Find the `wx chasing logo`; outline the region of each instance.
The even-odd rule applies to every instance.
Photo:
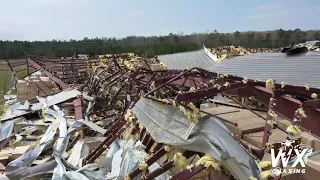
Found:
[[[310,146],[302,144],[298,145],[294,147],[293,148],[291,144],[295,141],[291,141],[287,140],[285,141],[280,144],[284,145],[284,149],[280,149],[276,157],[275,154],[275,150],[271,148],[272,173],[273,171],[274,175],[278,176],[282,173],[305,173],[305,168],[308,161],[309,161],[308,157],[312,154],[313,149]],[[280,158],[284,169],[288,164],[292,164],[291,168],[282,170],[278,165],[280,161]],[[295,167],[299,164],[303,167],[299,169]],[[295,154],[295,156],[292,160],[291,156]]]

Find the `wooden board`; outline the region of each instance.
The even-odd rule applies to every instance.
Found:
[[[29,150],[30,146],[31,145],[26,145],[28,146],[19,146],[15,148],[12,152],[12,156],[10,157],[10,161],[14,160],[16,159]]]
[[[242,139],[243,135],[256,132],[263,131],[265,126],[265,121],[261,118],[249,111],[248,110],[230,107],[226,108],[222,106],[216,108],[220,108],[215,112],[217,113],[221,113],[221,114],[217,116],[238,124],[238,126],[236,127],[228,123],[223,122],[226,126],[233,134],[238,135]],[[259,114],[263,115],[266,113],[258,112]],[[234,112],[234,111],[238,111],[239,112]]]
[[[240,111],[240,109],[238,108],[231,107],[225,106],[213,107],[209,107],[213,105],[214,104],[208,104],[208,108],[204,108],[200,110],[204,110],[202,111],[206,112],[210,114],[216,115],[220,114],[231,113],[236,111]]]

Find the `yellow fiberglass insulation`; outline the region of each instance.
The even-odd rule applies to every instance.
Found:
[[[118,100],[115,105],[116,105],[117,108],[123,108],[123,102],[119,100]]]
[[[173,165],[174,165],[181,171],[185,169],[187,165],[187,158],[184,156],[183,155],[181,152],[178,152],[174,155],[173,160]]]
[[[243,84],[247,84],[248,82],[248,80],[245,76],[243,80],[242,79]]]
[[[167,70],[167,67],[165,66],[166,65],[161,62],[160,63],[160,70]]]
[[[196,90],[196,88],[195,87],[191,87],[189,90],[189,92],[195,92]]]
[[[186,169],[190,171],[191,172],[193,170],[191,169],[195,167],[195,165],[193,164],[189,164],[191,165],[186,166]]]
[[[305,87],[308,92],[309,90],[309,85],[307,84],[306,83]]]
[[[136,120],[136,118],[133,113],[132,113],[130,109],[128,109],[125,115],[125,120],[129,122],[132,122]]]
[[[184,107],[180,105],[179,106],[179,110],[184,113],[185,113],[185,107]]]
[[[148,168],[148,164],[146,162],[142,161],[143,162],[140,162],[139,166],[139,170],[146,171]]]
[[[206,168],[208,169],[213,168],[214,170],[221,171],[222,169],[222,168],[219,162],[212,157],[208,154],[206,154],[206,155],[202,157],[197,161],[195,165],[198,166],[202,165]]]
[[[150,86],[151,91],[153,89],[155,89],[155,82],[153,81]]]
[[[128,174],[124,176],[126,177],[123,179],[127,180],[131,180],[130,176]]]
[[[172,101],[172,104],[175,109],[176,106],[176,101]]]
[[[261,174],[261,178],[262,180],[266,180],[271,177],[274,177],[274,175],[272,171],[273,170],[266,170],[268,171],[263,171]]]
[[[157,99],[160,101],[166,104],[169,104],[171,102],[167,99]]]
[[[308,116],[304,113],[306,112],[302,109],[304,108],[298,108],[296,111],[297,114],[304,118],[305,118]]]
[[[272,165],[271,161],[261,161],[260,160],[259,165],[261,169],[271,168],[272,166]]]
[[[275,111],[269,110],[268,113],[272,118],[276,118],[278,116],[277,113],[273,112]]]
[[[229,87],[230,85],[229,81],[228,83],[227,81],[224,85],[225,87]]]
[[[298,135],[301,134],[302,131],[300,129],[297,125],[291,125],[287,127],[286,132],[290,133],[294,135]]]
[[[171,147],[169,145],[165,145],[164,148],[164,149],[166,152],[170,152],[171,151]]]
[[[266,82],[266,86],[265,84],[266,88],[270,89],[274,89],[275,87],[274,83],[272,79],[268,79]]]
[[[267,122],[271,129],[275,128],[274,127],[275,122],[276,124],[275,120],[271,119],[272,120],[268,120]]]

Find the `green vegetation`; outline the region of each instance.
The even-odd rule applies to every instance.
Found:
[[[0,75],[0,91],[4,91],[6,91],[5,92],[9,90],[10,83],[11,79],[12,75],[11,77],[11,72],[10,72],[6,75]],[[21,71],[17,73],[17,77],[20,79],[21,79],[27,76],[27,71],[25,70],[26,71]],[[6,87],[6,89],[4,90],[4,87]]]
[[[11,76],[9,75],[2,75],[4,76],[0,76],[0,91],[3,91],[4,87],[5,85],[7,90],[9,87],[10,82],[11,78]]]
[[[315,30],[303,31],[299,29],[291,30],[287,30],[279,29],[279,30],[259,32],[245,32],[223,33],[219,33],[216,31],[209,33],[195,33],[190,35],[176,34],[171,33],[166,36],[162,36],[142,37],[132,36],[121,39],[111,38],[97,38],[91,39],[85,38],[79,41],[75,40],[63,41],[58,40],[46,41],[41,42],[41,41],[30,42],[26,41],[0,41],[0,59],[4,59],[23,58],[27,55],[33,55],[51,57],[71,56],[75,53],[94,55],[114,53],[133,52],[139,55],[144,55],[146,48],[147,50],[147,56],[152,57],[156,55],[195,50],[199,49],[204,44],[208,47],[215,47],[227,45],[243,46],[250,48],[258,48],[262,47],[269,48],[274,48],[286,46],[294,42],[298,43],[310,40],[320,40],[320,30]]]
[[[0,99],[0,117],[2,117],[5,113],[7,107],[6,106],[4,99]]]

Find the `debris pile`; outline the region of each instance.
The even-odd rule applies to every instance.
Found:
[[[21,92],[23,88],[21,84],[33,83],[35,88],[23,89],[28,92],[34,90],[47,92],[42,94],[36,93],[35,99],[12,93],[5,95],[1,109],[3,113],[1,120],[0,149],[1,158],[0,165],[4,177],[11,179],[26,179],[31,177],[35,179],[73,180],[132,179],[155,179],[159,180],[174,179],[211,179],[217,177],[221,179],[262,179],[261,175],[272,176],[269,172],[261,172],[262,160],[272,147],[281,147],[280,143],[271,141],[273,133],[280,131],[277,136],[286,137],[296,140],[298,135],[305,133],[300,127],[314,131],[318,136],[319,131],[303,123],[317,119],[318,112],[313,109],[317,104],[320,93],[319,89],[278,84],[271,80],[263,82],[208,71],[198,68],[183,70],[168,70],[165,65],[156,58],[147,61],[132,54],[133,53],[105,56],[98,60],[85,61],[85,81],[81,81],[81,86],[62,78],[51,70],[44,70],[36,58],[28,57],[27,62],[39,71],[37,77],[28,77],[12,86]],[[248,108],[244,110],[233,107],[221,106],[213,108],[203,108],[210,99],[214,99],[217,94],[223,98],[243,97],[243,94],[228,94],[229,90],[246,88],[246,96],[255,97],[254,102],[258,101],[265,112],[257,113],[238,101],[238,107]],[[279,90],[287,93],[294,92],[305,99],[310,99],[313,93],[313,100],[299,103],[297,99],[273,95]],[[278,113],[290,119],[295,117],[285,128],[281,127]],[[253,139],[250,133],[258,133],[262,140],[263,132],[268,139],[263,141]],[[240,117],[240,113],[251,113],[262,119],[257,120],[248,115]],[[239,113],[235,118],[239,117],[243,121],[235,121],[229,113]],[[291,103],[289,111],[282,107]],[[238,48],[230,48],[234,51],[243,51]],[[248,118],[252,124],[245,124]],[[37,82],[30,82],[37,79],[41,79]],[[313,144],[319,141],[315,138]]]
[[[219,59],[219,61],[223,61],[223,60],[232,58],[233,57],[246,55],[254,53],[267,53],[278,52],[281,50],[278,48],[254,48],[254,49],[242,47],[243,46],[235,46],[231,45],[233,46],[225,46],[208,49],[209,51]]]

